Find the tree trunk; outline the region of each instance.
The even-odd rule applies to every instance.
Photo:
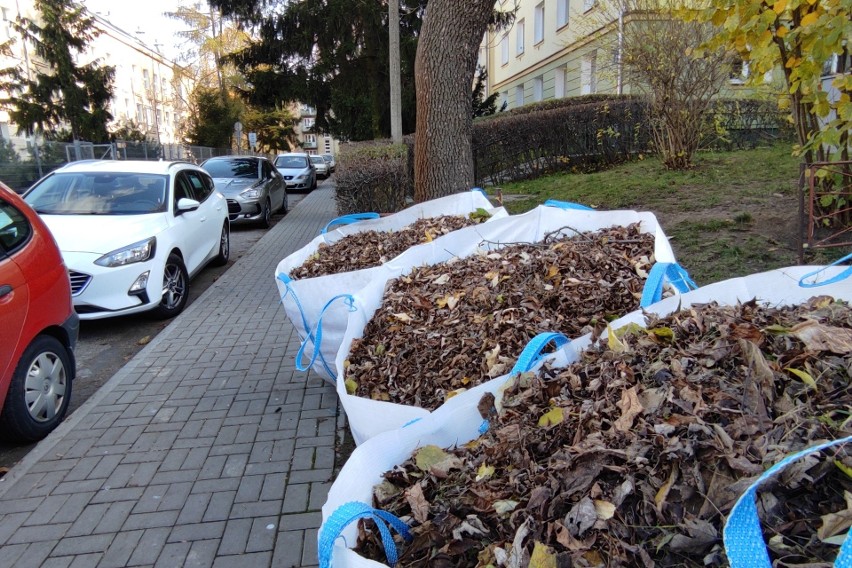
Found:
[[[494,10],[494,0],[430,0],[424,18],[415,61],[415,82],[417,99],[414,174],[416,202],[420,202],[454,193],[471,187],[474,182],[473,154],[471,145],[472,131],[472,88],[479,46]]]

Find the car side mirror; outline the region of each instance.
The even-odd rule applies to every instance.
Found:
[[[187,198],[180,198],[177,203],[177,214],[181,214],[186,212],[191,211],[197,210],[200,206],[200,202],[196,200]]]

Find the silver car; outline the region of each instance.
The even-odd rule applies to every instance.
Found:
[[[230,223],[247,222],[256,222],[265,228],[270,228],[272,214],[279,211],[286,215],[288,207],[287,185],[282,175],[266,158],[251,156],[228,156],[209,159],[200,165],[213,177],[216,189],[222,193],[227,200]]]
[[[307,153],[286,153],[278,155],[275,159],[274,165],[283,176],[287,185],[288,191],[311,191],[317,187],[317,173]]]
[[[317,176],[323,179],[327,179],[330,174],[329,168],[328,164],[323,156],[319,155],[311,155],[310,159],[316,171]]]
[[[334,173],[336,169],[336,161],[333,155],[331,154],[322,154],[329,166],[329,172]]]

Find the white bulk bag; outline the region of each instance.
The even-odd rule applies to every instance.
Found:
[[[346,462],[329,491],[327,500],[322,509],[323,524],[319,532],[319,553],[322,560],[329,560],[335,568],[377,568],[385,565],[362,557],[349,548],[356,544],[356,523],[341,526],[339,512],[351,502],[371,507],[374,486],[381,482],[383,473],[409,459],[415,450],[426,445],[436,445],[443,448],[458,446],[479,437],[483,421],[476,406],[484,392],[496,393],[517,370],[511,373],[489,381],[452,398],[439,408],[405,427],[379,434],[357,447]],[[845,267],[794,266],[718,282],[678,296],[665,299],[643,310],[638,310],[611,323],[613,330],[631,323],[645,326],[644,314],[649,312],[664,316],[692,305],[715,301],[722,305],[730,305],[755,299],[762,303],[778,306],[800,304],[817,295],[828,295],[841,300],[852,301],[852,279],[848,278],[852,269]],[[553,367],[562,367],[578,360],[592,339],[587,335],[572,342],[547,358]],[[522,368],[534,369],[541,366],[540,359]]]
[[[474,190],[420,203],[392,215],[340,226],[334,230],[319,235],[302,248],[283,259],[276,268],[275,279],[283,305],[288,317],[304,342],[295,363],[300,370],[305,370],[313,364],[313,369],[327,380],[333,381],[336,375],[334,361],[346,326],[348,307],[345,302],[345,295],[353,293],[368,283],[377,267],[317,277],[294,280],[289,278],[290,271],[299,267],[316,252],[321,244],[332,244],[352,234],[369,231],[397,231],[410,225],[419,219],[455,215],[466,215],[482,208],[491,214],[489,221],[508,216],[504,208],[494,208],[484,193],[479,190]],[[322,313],[323,317],[322,333],[319,354],[314,351],[315,330]],[[301,360],[303,355],[311,360],[311,364],[304,366]],[[350,220],[358,216],[344,216]]]
[[[524,214],[496,220],[488,224],[464,228],[409,250],[371,273],[372,281],[355,294],[346,330],[336,358],[338,373],[336,387],[346,413],[355,442],[359,444],[381,432],[392,430],[429,413],[426,409],[388,402],[377,401],[348,394],[344,382],[345,377],[344,366],[354,339],[362,337],[365,327],[382,303],[387,282],[409,272],[416,266],[437,264],[457,257],[462,258],[470,256],[479,251],[499,248],[502,243],[539,242],[549,233],[568,227],[579,232],[587,232],[640,222],[641,232],[655,234],[655,260],[659,266],[677,267],[670,244],[653,214],[649,212],[564,209],[550,206],[540,206]]]

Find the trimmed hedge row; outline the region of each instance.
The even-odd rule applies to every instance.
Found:
[[[481,185],[497,185],[519,179],[533,178],[556,171],[591,171],[607,168],[643,153],[653,153],[648,104],[644,98],[634,96],[588,95],[582,97],[555,99],[532,104],[475,120],[473,126],[473,144],[476,184]],[[394,145],[387,139],[344,145],[341,150],[337,180],[337,201],[340,214],[369,211],[388,213],[400,210],[413,202],[413,177],[414,135],[405,136],[402,145]],[[717,102],[708,118],[708,134],[701,147],[729,150],[750,147],[791,134],[789,123],[772,100],[726,99]]]

